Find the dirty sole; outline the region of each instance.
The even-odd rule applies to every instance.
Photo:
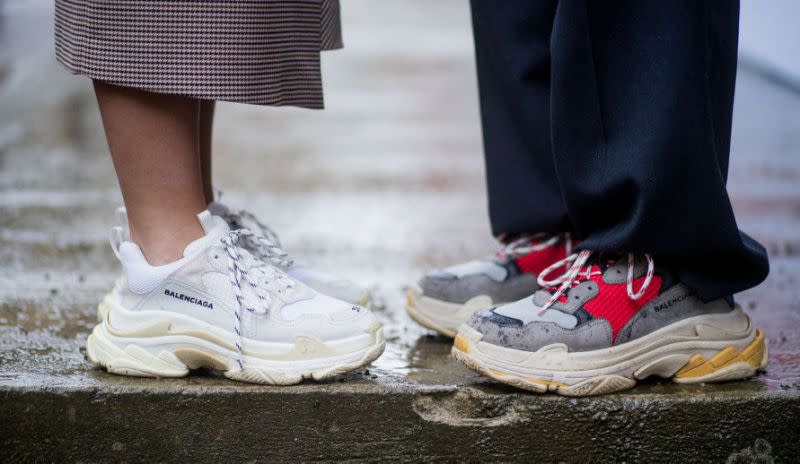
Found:
[[[678,383],[714,382],[748,378],[767,365],[767,346],[763,333],[752,325],[748,316],[738,308],[729,314],[700,316],[686,319],[630,342],[605,349],[582,352],[569,352],[564,344],[551,344],[532,353],[503,347],[481,341],[481,334],[468,326],[462,326],[455,339],[452,351],[454,357],[472,369],[497,381],[527,390],[542,393],[550,391],[566,396],[587,396],[611,393],[633,387],[637,381],[653,375],[671,379]]]
[[[182,377],[188,375],[191,369],[206,368],[222,371],[225,376],[233,380],[271,385],[291,385],[299,383],[306,379],[325,380],[370,364],[382,354],[386,347],[381,324],[377,322],[363,335],[369,337],[368,343],[358,340],[358,348],[343,351],[341,347],[354,344],[355,340],[340,340],[336,348],[311,337],[297,337],[291,349],[275,353],[245,351],[244,369],[239,367],[237,353],[230,344],[220,339],[216,344],[209,336],[170,335],[155,337],[122,338],[111,333],[104,323],[99,324],[87,339],[87,357],[90,362],[114,374],[143,377]],[[323,355],[314,356],[315,352]]]

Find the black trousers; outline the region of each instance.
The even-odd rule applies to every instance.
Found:
[[[673,270],[704,299],[726,296],[761,283],[769,272],[766,249],[738,229],[726,189],[737,56],[739,2],[727,0],[661,0],[591,1],[472,0],[472,7],[488,185],[490,217],[494,234],[571,231],[584,240],[580,247],[603,252],[648,252],[661,265]]]

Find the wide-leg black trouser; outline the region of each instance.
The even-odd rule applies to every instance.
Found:
[[[584,240],[580,247],[605,252],[646,252],[679,274],[680,279],[705,299],[726,296],[761,283],[769,271],[765,248],[738,229],[726,189],[738,40],[739,2],[724,0],[531,1],[527,0],[472,0],[472,6],[492,229],[495,234],[572,231]]]

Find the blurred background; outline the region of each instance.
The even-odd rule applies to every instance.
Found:
[[[252,210],[277,231],[287,249],[312,265],[372,285],[388,328],[389,348],[375,370],[380,373],[407,373],[422,381],[433,368],[425,363],[430,351],[446,356],[450,345],[426,336],[426,332],[405,319],[402,288],[430,268],[492,253],[496,249],[487,220],[477,94],[468,3],[464,0],[342,0],[345,50],[324,53],[325,112],[220,103],[215,134],[215,181],[226,202]],[[95,305],[119,271],[106,240],[114,208],[122,203],[88,79],[69,75],[54,59],[51,0],[0,0],[0,352],[7,371],[20,360],[9,353],[24,347],[61,347],[42,351],[54,362],[83,363],[77,349],[93,323]],[[800,320],[800,156],[800,27],[800,3],[789,0],[764,2],[748,0],[742,4],[740,73],[738,77],[729,188],[741,228],[766,245],[772,258],[772,272],[767,283],[738,297],[772,338],[771,355],[780,357],[783,344],[791,344]]]

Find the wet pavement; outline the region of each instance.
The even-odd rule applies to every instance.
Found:
[[[467,395],[467,402],[491,396],[493,404],[567,404],[588,410],[612,403],[635,409],[642,400],[658,403],[732,401],[792,401],[796,412],[800,390],[800,260],[800,96],[743,70],[738,79],[729,187],[740,227],[768,247],[772,268],[767,282],[736,297],[768,337],[770,355],[768,371],[753,380],[715,385],[682,386],[662,381],[648,381],[630,391],[597,400],[570,400],[519,393],[472,373],[449,357],[450,342],[416,325],[404,314],[404,288],[424,270],[492,253],[496,249],[487,221],[478,109],[468,12],[463,2],[384,2],[379,8],[366,0],[344,3],[346,50],[324,54],[326,112],[219,104],[215,137],[215,181],[227,203],[252,210],[279,232],[286,249],[314,266],[371,285],[388,338],[386,353],[369,368],[328,383],[308,382],[296,387],[274,388],[234,383],[208,372],[176,380],[121,378],[94,369],[83,359],[82,346],[96,319],[95,304],[110,287],[120,269],[106,241],[113,211],[121,202],[89,83],[62,70],[53,60],[47,1],[0,3],[0,94],[0,389],[9,392],[126,392],[286,394],[393,393],[414,396],[414,412],[427,422],[491,425],[492,413],[471,411],[460,419],[447,419],[451,403],[426,403],[421,394]]]

